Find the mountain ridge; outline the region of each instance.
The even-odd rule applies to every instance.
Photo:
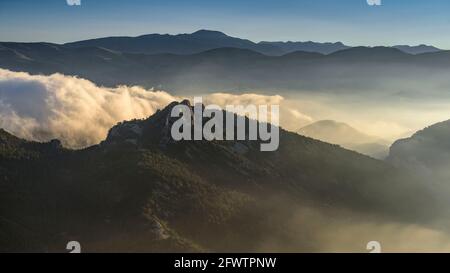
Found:
[[[409,169],[413,171],[427,175],[439,176],[447,178],[448,174],[447,168],[450,163],[450,146],[447,141],[450,136],[450,120],[438,122],[414,133],[411,137],[398,140],[390,146],[390,152],[387,160],[398,167]]]
[[[253,50],[266,55],[273,56],[280,56],[299,51],[319,53],[327,55],[344,49],[353,48],[339,41],[335,42],[291,41],[284,42],[278,41],[273,42],[267,41],[256,42],[246,39],[233,37],[219,31],[202,29],[192,33],[176,34],[145,34],[137,36],[114,36],[95,38],[59,44],[54,43],[54,45],[62,46],[71,48],[76,47],[102,47],[126,53],[158,54],[167,53],[187,55],[193,54],[212,49],[224,47],[234,47]],[[396,45],[391,48],[397,48],[407,53],[416,54],[435,52],[441,51],[441,49],[431,46],[422,44],[417,46],[405,45]]]
[[[430,191],[412,177],[405,177],[394,168],[380,161],[328,144],[281,130],[279,150],[267,153],[259,151],[259,147],[250,141],[191,141],[169,142],[161,146],[168,129],[167,124],[168,115],[177,103],[173,103],[145,119],[122,122],[111,129],[104,143],[81,150],[62,150],[58,153],[43,152],[32,158],[4,156],[5,146],[0,144],[0,197],[4,206],[0,206],[0,251],[40,251],[62,252],[61,246],[71,240],[82,241],[84,251],[132,252],[167,251],[257,251],[261,240],[274,239],[288,235],[291,213],[290,208],[314,206],[318,209],[345,207],[357,208],[367,215],[378,215],[404,221],[420,221],[435,216],[427,210],[435,204]],[[49,145],[21,140],[18,145],[33,154],[34,150],[22,145],[29,145],[43,151],[55,151]],[[310,244],[300,243],[296,249],[311,250]],[[15,225],[3,224],[3,219],[8,223],[21,223],[20,231]],[[6,132],[0,131],[0,135],[9,136]],[[236,149],[237,145],[247,149]]]
[[[232,47],[224,48],[217,48],[190,55],[180,55],[169,53],[149,55],[122,52],[100,47],[87,47],[73,48],[50,44],[32,44],[0,43],[0,68],[45,75],[56,73],[79,76],[90,80],[100,85],[111,86],[124,85],[140,85],[147,88],[163,88],[167,90],[191,92],[205,92],[233,90],[268,90],[272,89],[297,90],[306,88],[315,89],[348,90],[349,86],[342,81],[343,76],[353,78],[352,88],[375,86],[379,84],[377,78],[395,81],[399,79],[422,82],[420,78],[436,70],[435,75],[440,75],[442,70],[450,66],[450,51],[443,51],[413,55],[405,53],[397,49],[382,47],[371,48],[365,47],[350,48],[327,55],[316,53],[298,51],[281,56],[269,56],[252,50]],[[408,70],[418,72],[412,74]]]

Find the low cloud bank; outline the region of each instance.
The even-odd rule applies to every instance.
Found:
[[[61,140],[65,146],[73,148],[81,148],[98,143],[104,139],[109,129],[118,122],[126,120],[146,118],[173,101],[178,101],[182,99],[163,91],[149,90],[139,87],[119,86],[115,88],[100,87],[87,80],[76,77],[57,74],[46,76],[37,75],[0,69],[0,127],[20,137],[31,140],[46,141],[56,138]],[[280,96],[266,96],[254,94],[233,95],[224,93],[210,94],[204,97],[204,102],[221,105],[234,104],[256,104],[284,104],[284,98]],[[311,122],[310,118],[294,108],[281,106],[281,126],[296,129],[301,125]]]
[[[251,93],[247,94],[216,93],[205,96],[204,102],[207,104],[215,104],[224,108],[228,105],[242,105],[244,106],[252,104],[257,106],[262,105],[280,105],[280,110],[279,117],[280,126],[291,131],[297,131],[302,126],[312,123],[314,120],[309,116],[303,113],[282,96],[278,95],[274,95],[270,96]]]
[[[108,130],[119,121],[146,117],[152,114],[159,108],[177,99],[177,98],[163,91],[146,90],[139,87],[132,87],[120,86],[116,88],[107,88],[99,87],[87,80],[59,74],[55,74],[48,76],[37,76],[24,73],[13,72],[0,69],[0,127],[5,129],[21,137],[32,140],[45,141],[54,138],[60,139],[65,146],[76,148],[83,147],[97,143],[104,139]]]
[[[448,253],[450,249],[450,235],[447,229],[437,228],[448,225],[448,221],[444,220],[426,225],[421,225],[413,223],[399,222],[366,213],[360,213],[343,209],[331,208],[324,209],[305,206],[301,207],[290,204],[290,213],[280,212],[277,224],[282,232],[271,234],[261,239],[256,251],[265,252],[345,252],[368,253],[367,244],[373,241],[379,242],[381,246],[381,251],[390,253],[405,252],[411,253],[418,252],[443,252]]]

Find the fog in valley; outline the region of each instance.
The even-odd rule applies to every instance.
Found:
[[[46,141],[56,138],[61,140],[64,146],[76,149],[98,144],[105,139],[109,129],[117,123],[126,120],[146,118],[173,101],[202,96],[205,103],[223,106],[230,104],[275,104],[280,105],[280,123],[283,128],[296,133],[313,124],[310,137],[327,141],[326,136],[334,135],[333,142],[350,149],[375,144],[384,151],[378,158],[383,160],[388,154],[390,145],[397,140],[412,136],[415,132],[435,123],[450,119],[450,96],[445,93],[445,84],[432,91],[428,91],[430,87],[426,83],[422,86],[402,86],[397,82],[390,87],[386,80],[377,92],[356,89],[319,91],[315,90],[247,90],[243,93],[231,92],[188,92],[181,96],[180,92],[162,91],[135,86],[104,87],[82,78],[57,74],[47,76],[22,73],[0,69],[0,126],[11,133],[29,140]],[[449,215],[447,208],[442,208],[438,217],[416,221],[395,219],[381,214],[361,211],[357,208],[335,208],[316,206],[303,206],[280,199],[273,202],[277,217],[269,225],[277,224],[272,234],[265,234],[254,247],[256,251],[269,252],[279,251],[348,252],[366,252],[366,243],[374,240],[382,243],[383,251],[391,252],[406,251],[450,251],[450,227],[441,215]],[[424,186],[430,189],[439,201],[445,200],[450,192],[445,180],[450,176],[434,177],[432,167],[430,172],[422,172]],[[322,129],[320,121],[327,121],[332,127]],[[367,155],[377,157],[368,150]],[[410,94],[402,91],[412,89]],[[291,207],[288,211],[281,208]],[[448,166],[450,161],[442,163]]]

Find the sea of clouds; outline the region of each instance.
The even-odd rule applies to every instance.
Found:
[[[173,101],[179,101],[183,99],[172,95],[164,91],[150,90],[135,86],[120,86],[113,88],[109,88],[98,86],[90,81],[76,77],[57,74],[47,76],[37,75],[0,69],[0,127],[15,135],[29,140],[46,141],[53,139],[60,139],[65,147],[82,148],[99,143],[105,138],[109,129],[120,121],[146,118]],[[222,106],[230,104],[246,105],[250,104],[259,105],[263,104],[272,105],[280,105],[281,126],[295,130],[311,122],[311,118],[290,106],[282,107],[285,101],[283,97],[278,95],[270,96],[254,94],[239,94],[216,93],[204,96],[204,103],[215,104]]]

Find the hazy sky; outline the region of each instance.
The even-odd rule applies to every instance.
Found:
[[[65,0],[0,0],[0,41],[39,41],[64,42],[90,38],[117,35],[132,36],[151,33],[189,33],[199,29],[210,29],[223,31],[229,35],[248,38],[254,41],[269,40],[287,40],[342,41],[350,45],[374,45],[417,44],[424,43],[450,49],[450,2],[446,0],[382,0],[382,6],[369,6],[365,0],[201,0],[81,0],[82,6],[68,6]]]

